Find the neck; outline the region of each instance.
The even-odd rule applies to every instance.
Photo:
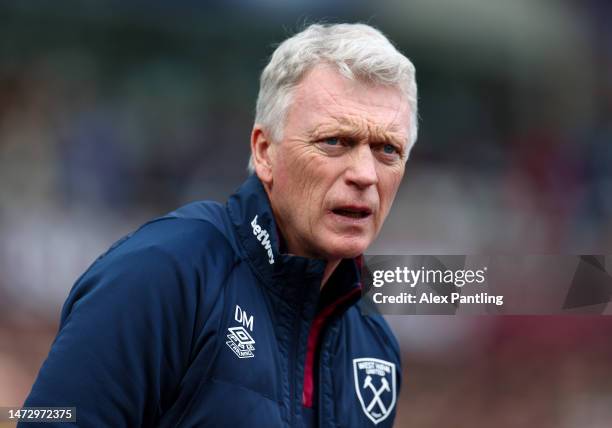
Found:
[[[336,259],[334,260],[328,260],[327,264],[325,268],[321,284],[321,290],[327,282],[330,277],[341,261],[341,259]]]

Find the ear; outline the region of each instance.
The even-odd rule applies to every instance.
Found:
[[[251,150],[256,174],[262,182],[268,185],[272,185],[272,169],[274,157],[274,149],[273,144],[267,135],[267,134],[259,124],[255,124],[251,134]]]

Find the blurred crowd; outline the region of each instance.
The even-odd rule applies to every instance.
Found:
[[[611,373],[610,360],[612,356],[612,319],[597,317],[508,317],[493,324],[488,318],[441,320],[422,318],[415,323],[423,330],[430,323],[431,335],[443,335],[452,324],[453,335],[435,346],[406,346],[407,351],[402,356],[405,364],[403,386],[399,404],[398,427],[489,427],[603,428],[609,426],[612,419],[612,386],[609,381]],[[413,344],[416,338],[408,332],[403,338],[405,344]],[[406,322],[393,316],[393,324]]]
[[[158,3],[139,11],[115,2],[115,11],[37,8],[15,4],[0,7],[0,405],[20,405],[56,333],[60,306],[78,275],[110,244],[145,221],[195,199],[224,200],[245,177],[258,76],[274,43],[284,38],[304,16],[285,10],[281,17],[251,16],[252,2],[244,2],[245,11],[215,2],[203,7],[187,1],[172,11]],[[612,254],[612,17],[608,1],[533,1],[572,16],[566,33],[559,31],[562,46],[543,47],[541,61],[502,49],[487,63],[469,42],[445,48],[435,25],[418,37],[383,13],[359,15],[363,1],[344,14],[332,8],[338,20],[364,20],[380,27],[416,63],[420,102],[420,133],[392,213],[371,253],[460,254],[533,253]],[[612,378],[611,322],[602,318],[492,318],[461,319],[393,316],[392,324],[400,339],[406,368],[398,426],[482,426],[603,427],[611,420]],[[319,9],[310,17],[328,16],[317,1]],[[414,15],[425,3],[415,2]]]

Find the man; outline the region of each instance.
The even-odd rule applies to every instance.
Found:
[[[362,288],[359,279],[360,257],[379,232],[400,184],[409,151],[416,138],[416,88],[413,66],[380,32],[364,24],[313,25],[279,45],[263,73],[251,141],[250,177],[225,205],[209,202],[194,203],[147,224],[111,247],[75,284],[62,311],[60,330],[25,406],[76,406],[77,424],[82,427],[194,426],[337,427],[392,426],[401,374],[398,344],[381,316],[362,314],[359,300]]]

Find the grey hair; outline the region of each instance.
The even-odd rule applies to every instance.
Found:
[[[307,71],[318,64],[325,63],[335,66],[342,75],[351,80],[356,79],[375,84],[397,87],[406,95],[411,113],[411,117],[408,153],[416,141],[418,127],[417,116],[417,90],[414,67],[410,60],[400,53],[380,31],[366,24],[312,24],[302,31],[282,42],[276,49],[260,77],[260,87],[256,107],[255,123],[259,124],[270,133],[270,137],[273,142],[282,141],[285,119],[291,103],[293,91]],[[248,166],[249,173],[255,172],[252,154]]]

